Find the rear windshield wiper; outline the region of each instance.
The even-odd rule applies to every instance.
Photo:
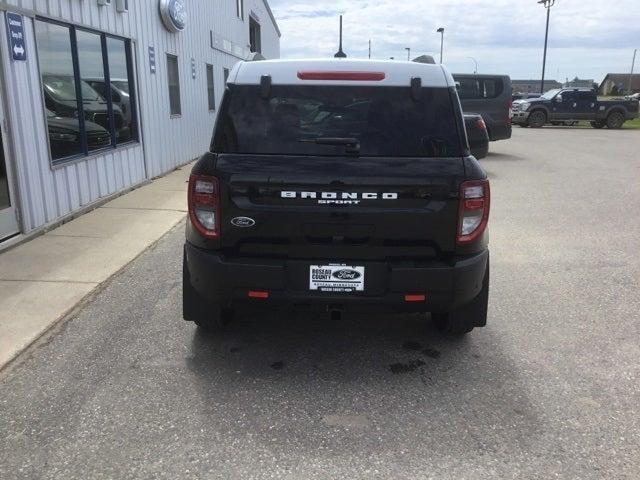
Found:
[[[344,145],[346,153],[354,154],[358,154],[360,150],[360,145],[359,140],[355,138],[333,137],[317,137],[313,138],[303,138],[299,139],[299,142],[308,143],[312,143],[320,145]]]

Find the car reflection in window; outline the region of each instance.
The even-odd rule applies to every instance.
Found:
[[[111,84],[111,96],[114,107],[117,106],[120,110],[123,116],[123,121],[122,125],[118,130],[118,137],[121,142],[130,140],[132,136],[132,132],[130,127],[132,123],[132,114],[130,102],[130,98],[128,80],[124,79],[112,79]],[[107,96],[106,81],[101,78],[86,78],[85,81],[105,99]]]
[[[56,159],[75,155],[81,152],[81,144],[79,122],[77,118],[64,117],[60,116],[46,108],[47,123],[51,149],[52,157]],[[102,126],[85,119],[85,129],[87,133],[87,141],[89,149],[93,150],[106,147],[111,144],[111,137],[109,132]]]
[[[73,76],[61,75],[43,75],[43,83],[46,107],[59,117],[72,118],[78,118],[78,111],[76,107],[75,82]],[[108,131],[110,130],[107,102],[90,84],[82,79],[81,88],[84,118],[88,121],[99,125]],[[115,128],[118,133],[124,124],[124,117],[122,111],[118,105],[114,103],[113,108]]]

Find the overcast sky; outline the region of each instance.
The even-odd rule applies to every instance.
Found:
[[[325,57],[335,54],[338,42],[338,15],[344,14],[344,51],[351,57],[367,58],[368,40],[372,39],[372,58],[387,59],[392,56],[398,59],[406,59],[406,47],[410,47],[412,58],[421,54],[431,54],[438,60],[441,35],[435,32],[438,27],[444,27],[444,63],[454,72],[473,72],[474,61],[466,57],[476,57],[479,73],[507,73],[513,78],[540,78],[544,40],[545,10],[536,0],[364,0],[269,0],[282,32],[281,53],[282,58],[303,57]],[[592,78],[599,82],[606,73],[629,73],[634,49],[640,47],[640,0],[557,0],[551,11],[546,78],[563,80],[567,77]],[[640,73],[640,51],[635,71]]]

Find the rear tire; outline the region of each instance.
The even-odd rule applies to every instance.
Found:
[[[545,112],[541,110],[534,110],[529,116],[527,122],[530,127],[534,128],[538,128],[543,127],[547,120],[547,117]]]
[[[616,111],[609,114],[607,118],[606,123],[607,128],[612,129],[617,129],[621,128],[624,123],[625,119],[622,113]]]
[[[593,128],[597,129],[601,129],[605,127],[607,122],[600,120],[597,121],[591,121],[590,124],[592,127]]]
[[[228,308],[223,308],[220,304],[209,301],[197,292],[191,283],[190,276],[185,255],[183,258],[183,318],[187,321],[192,321],[202,329],[208,332],[222,332],[231,320],[234,313],[232,309]]]
[[[461,336],[470,332],[476,327],[486,326],[487,317],[489,288],[489,260],[487,263],[481,291],[471,302],[453,311],[445,313],[432,313],[432,322],[438,331],[446,335]]]

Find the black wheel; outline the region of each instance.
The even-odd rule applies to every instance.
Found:
[[[486,326],[489,290],[489,260],[487,263],[481,291],[471,302],[453,311],[445,313],[432,313],[432,320],[438,331],[447,335],[463,335],[469,333],[476,327]]]
[[[609,114],[607,118],[606,123],[607,128],[612,129],[617,129],[621,128],[624,123],[625,119],[622,113],[616,111]]]
[[[533,128],[540,128],[546,123],[547,117],[544,111],[540,110],[535,110],[529,115],[528,120],[528,125]]]
[[[222,331],[231,320],[233,316],[233,310],[228,308],[224,308],[219,304],[208,301],[197,292],[191,283],[188,267],[186,262],[186,258],[183,258],[183,318],[188,321],[194,321],[201,329],[211,332],[217,332]]]
[[[591,121],[590,124],[593,128],[597,129],[601,129],[607,124],[603,121],[599,120],[600,121]]]

